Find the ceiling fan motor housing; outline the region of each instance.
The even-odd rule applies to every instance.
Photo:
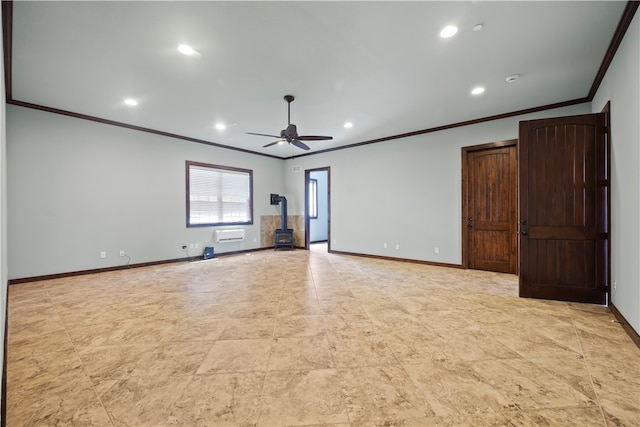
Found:
[[[298,138],[297,129],[296,125],[294,124],[289,124],[287,128],[283,132],[282,130],[283,134],[282,136],[286,138],[289,143],[293,140]]]

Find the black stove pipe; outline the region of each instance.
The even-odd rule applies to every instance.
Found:
[[[281,229],[286,231],[287,227],[287,200],[285,196],[281,196],[277,194],[270,194],[270,204],[273,205],[281,204]]]

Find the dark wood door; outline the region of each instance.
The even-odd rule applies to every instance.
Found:
[[[569,301],[606,304],[608,285],[608,214],[607,209],[608,173],[608,144],[606,136],[605,114],[587,115],[527,121],[520,122],[518,151],[519,167],[520,226],[520,269],[519,288],[520,296]]]
[[[464,206],[465,217],[463,219],[466,229],[466,244],[467,264],[468,268],[510,273],[517,273],[517,163],[516,140],[503,143],[490,144],[491,146],[470,147],[463,150],[463,167],[466,182]]]

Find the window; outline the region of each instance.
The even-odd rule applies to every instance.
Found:
[[[252,196],[252,171],[241,169],[187,161],[186,166],[187,200],[187,227],[223,225],[253,224]]]
[[[317,179],[309,179],[308,186],[309,186],[308,191],[309,196],[308,203],[309,203],[308,210],[310,218],[314,219],[318,217],[318,202]]]

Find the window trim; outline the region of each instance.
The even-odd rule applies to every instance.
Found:
[[[185,192],[186,196],[186,228],[237,225],[253,225],[253,215],[254,211],[253,206],[254,202],[253,191],[253,170],[205,163],[201,162],[189,161],[185,161],[185,170],[186,178],[185,182],[186,186]],[[214,169],[220,171],[226,171],[239,172],[248,174],[249,180],[249,220],[247,221],[227,222],[190,224],[191,207],[190,192],[190,167],[192,166]]]
[[[309,219],[318,219],[318,188],[317,179],[311,178],[308,180],[309,202],[308,208],[309,212]]]

